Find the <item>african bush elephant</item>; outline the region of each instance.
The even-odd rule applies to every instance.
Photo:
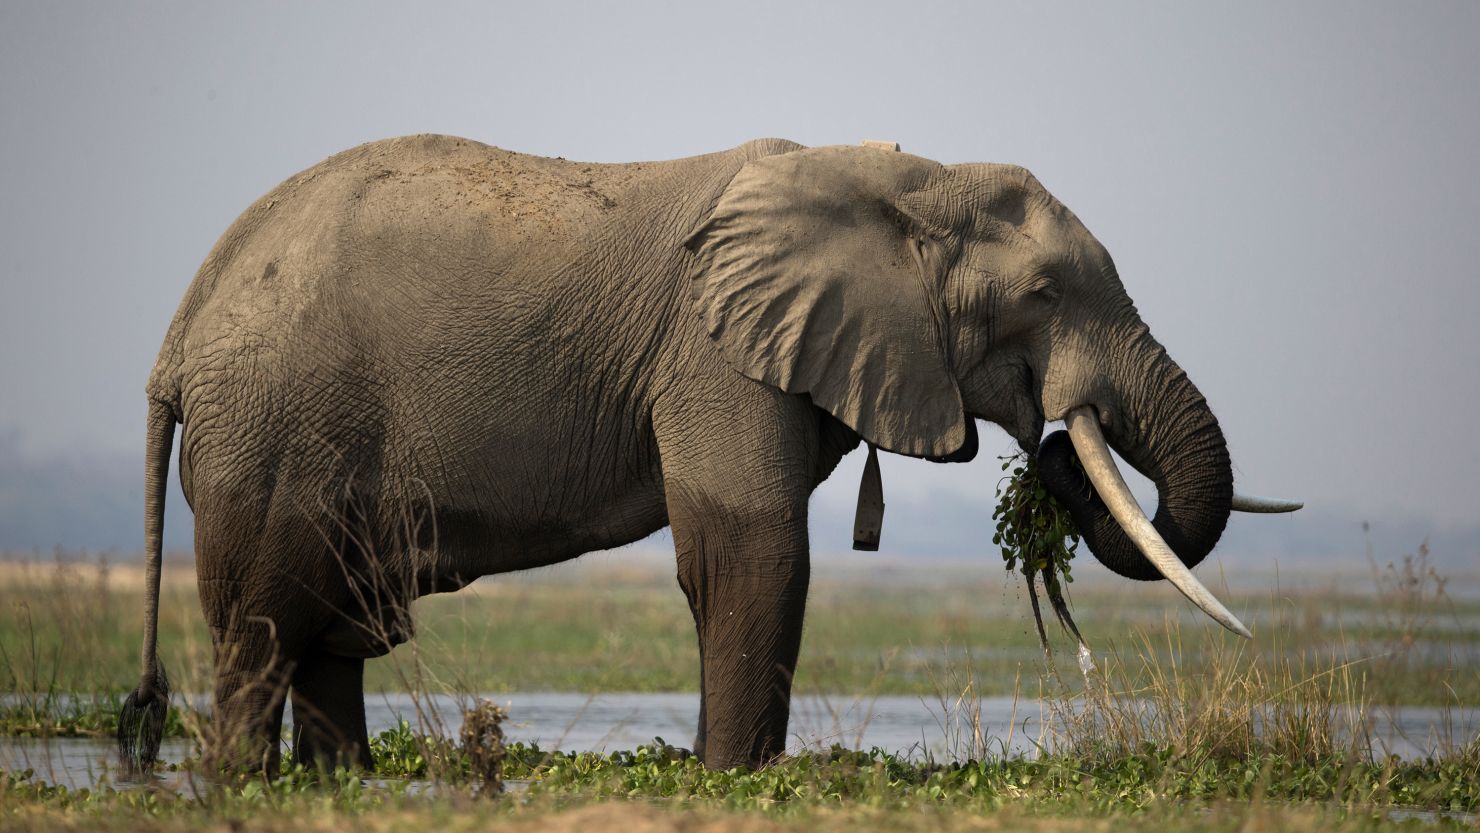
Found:
[[[807,148],[772,138],[685,160],[597,165],[524,155],[449,136],[415,136],[363,144],[292,177],[247,210],[215,245],[184,296],[147,385],[147,560],[150,585],[143,677],[121,721],[137,732],[141,713],[167,699],[154,649],[163,493],[175,424],[183,425],[179,467],[195,516],[199,591],[216,650],[215,744],[242,737],[250,763],[275,769],[284,697],[291,691],[299,753],[368,764],[362,664],[408,636],[404,610],[415,595],[454,590],[481,576],[547,565],[673,528],[679,582],[693,612],[701,658],[701,709],[695,751],[709,767],[757,766],[783,750],[809,578],[808,496],[861,440],[894,454],[961,460],[974,455],[976,418],[1000,424],[1028,451],[1038,450],[1045,420],[1066,420],[1096,489],[1089,490],[1062,436],[1044,442],[1043,469],[1108,568],[1137,580],[1166,576],[1230,628],[1243,629],[1188,572],[1217,542],[1235,498],[1223,434],[1202,396],[1142,323],[1101,243],[1024,168],[994,164],[945,165],[885,148],[855,146]],[[1101,462],[1105,441],[1161,487],[1155,525],[1132,516]]]

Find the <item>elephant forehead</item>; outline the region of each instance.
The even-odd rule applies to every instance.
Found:
[[[982,238],[1023,245],[1067,245],[1068,239],[1083,228],[1077,218],[1024,167],[1009,164],[973,163],[942,167],[925,184],[901,198],[902,206],[937,224]]]

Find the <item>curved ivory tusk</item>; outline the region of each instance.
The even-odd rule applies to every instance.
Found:
[[[1119,471],[1101,432],[1095,409],[1086,405],[1070,410],[1065,420],[1073,445],[1093,486],[1117,522],[1157,570],[1193,603],[1224,627],[1246,638],[1251,638],[1251,634],[1239,620],[1201,584],[1164,541],[1136,502]]]
[[[1272,498],[1235,494],[1232,503],[1232,511],[1251,513],[1285,513],[1297,511],[1304,506],[1304,502]]]

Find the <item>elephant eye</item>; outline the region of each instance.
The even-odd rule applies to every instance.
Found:
[[[1048,304],[1057,302],[1062,294],[1058,282],[1051,276],[1044,275],[1036,278],[1028,285],[1025,295],[1032,300]]]

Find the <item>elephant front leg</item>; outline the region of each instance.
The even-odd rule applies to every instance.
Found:
[[[809,576],[805,506],[744,510],[728,509],[716,501],[690,498],[669,503],[678,557],[679,579],[694,614],[701,656],[701,711],[695,751],[710,769],[762,766],[783,752],[786,741],[792,680],[798,657]]]
[[[652,422],[659,448],[667,507],[678,559],[678,576],[695,619],[701,657],[701,721],[694,750],[710,769],[762,766],[785,750],[793,673],[797,664],[809,578],[807,522],[808,499],[817,480],[818,413],[806,397],[789,395],[730,371],[715,354],[702,353],[698,360],[714,362],[711,373],[657,401]]]

